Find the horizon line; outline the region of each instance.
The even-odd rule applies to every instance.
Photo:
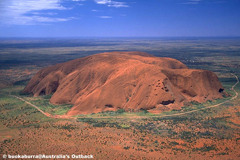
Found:
[[[91,38],[240,38],[240,36],[58,36],[60,37],[54,36],[43,37],[33,36],[20,36],[18,37],[11,36],[7,37],[0,37],[0,39],[19,39],[23,38],[24,39],[28,38],[31,39],[31,38],[36,39],[48,39],[46,38],[53,39],[67,39],[74,38],[78,39]]]

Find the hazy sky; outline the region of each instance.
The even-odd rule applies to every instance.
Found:
[[[89,37],[120,37],[150,37],[154,36],[158,37],[173,36],[240,36],[240,0],[115,0],[28,0],[0,0],[0,37]]]

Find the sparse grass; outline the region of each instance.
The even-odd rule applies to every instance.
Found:
[[[42,96],[34,97],[25,96],[21,96],[24,98],[28,101],[37,106],[45,112],[55,115],[61,115],[66,114],[73,105],[54,105],[49,102],[51,97],[51,95],[46,95]]]
[[[25,86],[21,85],[15,85],[10,87],[2,89],[1,88],[0,95],[2,95],[4,97],[11,97],[8,95],[16,95],[25,99],[31,103],[34,104],[44,111],[54,115],[62,115],[67,113],[72,106],[73,105],[54,105],[49,102],[50,99],[52,95],[47,95],[35,97],[32,96],[27,94],[22,94],[21,92]],[[11,99],[13,99],[12,97]],[[1,104],[1,100],[0,102]]]
[[[0,110],[1,114],[0,118],[1,120],[1,124],[3,124],[7,126],[8,127],[14,128],[15,127],[20,128],[24,128],[32,126],[37,127],[39,124],[39,122],[53,121],[51,119],[43,115],[35,109],[33,107],[29,106],[25,103],[15,98],[11,97],[7,95],[2,95],[0,98]],[[17,123],[14,122],[17,121]]]
[[[115,121],[111,119],[102,119],[86,118],[78,118],[77,120],[78,122],[82,122],[87,123],[93,126],[94,127],[111,127],[121,129],[130,129],[131,126],[127,123],[116,121]]]

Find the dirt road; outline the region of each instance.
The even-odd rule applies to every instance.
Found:
[[[77,118],[65,115],[53,115],[49,113],[45,112],[42,110],[37,106],[29,102],[22,98],[15,95],[11,95],[11,96],[16,98],[24,102],[33,107],[46,116],[52,118],[67,119],[75,119]]]

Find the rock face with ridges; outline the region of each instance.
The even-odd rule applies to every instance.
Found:
[[[48,67],[41,70],[32,78],[24,90],[25,93],[31,93],[35,96],[53,94],[49,102],[55,104],[72,104],[75,106],[66,114],[71,115],[94,113],[105,111],[112,111],[120,109],[131,110],[138,110],[142,109],[151,110],[178,109],[186,102],[195,101],[202,102],[222,97],[223,88],[217,77],[213,72],[205,70],[188,69],[186,65],[177,60],[170,58],[165,58],[155,57],[146,53],[140,52],[112,52],[93,55]]]

